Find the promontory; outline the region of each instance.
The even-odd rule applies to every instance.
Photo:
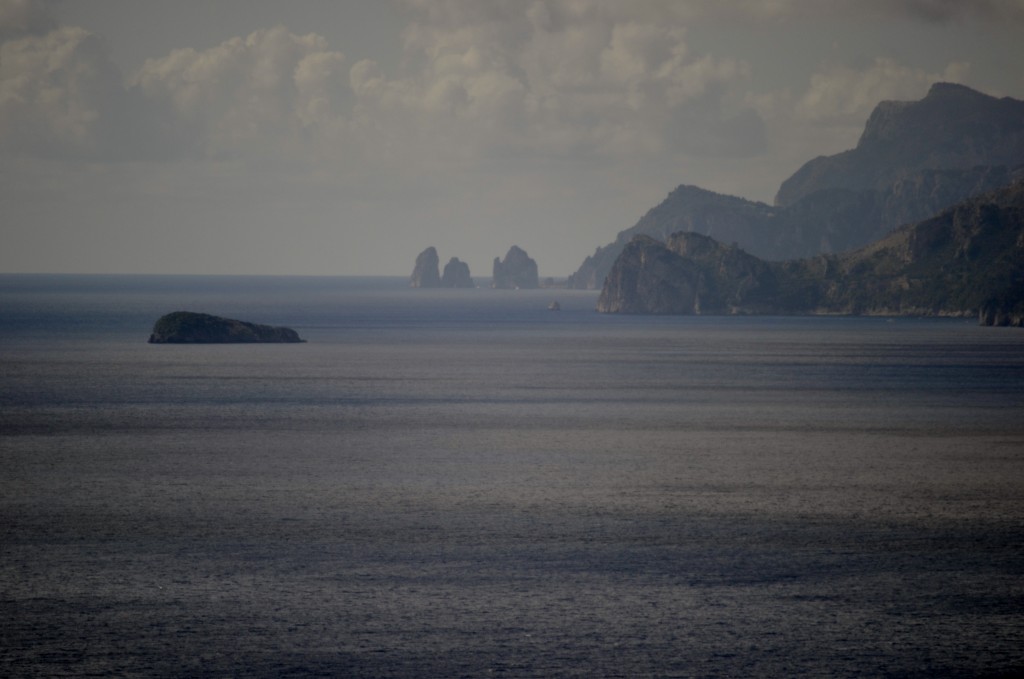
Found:
[[[148,343],[187,344],[230,343],[300,343],[305,341],[292,328],[256,324],[202,313],[179,311],[165,315],[156,321]]]
[[[665,243],[645,235],[635,236],[623,250],[606,279],[597,307],[601,312],[653,314],[835,314],[856,315],[978,317],[980,324],[1024,327],[1024,178],[1006,187],[962,202],[922,222],[902,226],[885,238],[857,250],[805,259],[773,262],[756,258],[734,245],[724,245],[703,234],[682,231],[671,235]]]

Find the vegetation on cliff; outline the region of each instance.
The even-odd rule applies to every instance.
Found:
[[[1024,179],[1005,188],[951,207],[930,219],[901,228],[876,243],[848,253],[781,262],[766,262],[732,245],[725,245],[703,235],[686,232],[673,233],[664,244],[648,236],[637,236],[626,246],[607,278],[597,305],[600,312],[673,314],[736,313],[922,315],[978,316],[982,324],[1024,325]]]
[[[822,156],[809,161],[781,185],[775,200],[777,205],[790,205],[819,190],[834,188],[884,190],[893,183],[914,172],[930,169],[969,168],[980,166],[1018,165],[1024,157],[1024,102],[1010,98],[996,98],[957,84],[935,83],[924,98],[918,101],[882,101],[873,111],[855,148],[832,156]]]
[[[179,311],[165,315],[156,321],[149,339],[149,343],[189,344],[196,343],[297,343],[304,342],[295,331],[289,328],[255,324],[196,312]]]
[[[1024,175],[1024,102],[991,97],[958,85],[936,84],[920,102],[881,102],[868,120],[857,148],[836,155],[813,159],[782,184],[774,206],[715,193],[691,186],[681,186],[612,243],[597,249],[570,278],[571,288],[600,288],[619,254],[635,235],[643,234],[665,241],[672,232],[688,231],[710,236],[723,243],[733,243],[761,259],[780,261],[845,251],[869,245],[904,224],[918,222],[966,199],[1005,186]]]

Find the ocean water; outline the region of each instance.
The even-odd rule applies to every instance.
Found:
[[[824,318],[674,318],[611,316],[594,313],[595,293],[575,291],[409,290],[402,279],[82,276],[0,276],[0,675],[13,677],[106,676],[540,677],[1006,677],[1024,674],[1024,332],[956,320]],[[179,308],[293,327],[309,342],[301,345],[172,346],[145,343],[155,318]]]

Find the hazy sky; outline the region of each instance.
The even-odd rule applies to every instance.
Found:
[[[873,106],[882,99],[919,99],[936,80],[959,82],[994,95],[1024,99],[1024,0],[66,0],[0,0],[0,272],[222,273],[227,274],[408,275],[418,252],[434,244],[444,262],[454,255],[468,262],[474,275],[490,276],[491,260],[517,244],[537,259],[542,275],[567,275],[597,246],[610,241],[682,182],[770,203],[780,182],[810,158],[851,148]]]

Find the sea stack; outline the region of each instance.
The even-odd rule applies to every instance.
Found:
[[[445,266],[440,283],[441,287],[450,288],[471,288],[475,287],[474,281],[471,277],[469,267],[467,263],[463,262],[454,256]]]
[[[417,288],[435,288],[441,286],[441,279],[439,271],[439,257],[436,248],[432,246],[427,248],[417,256],[413,272],[410,281],[410,287]]]
[[[493,265],[493,271],[492,288],[512,288],[533,289],[539,287],[538,267],[535,261],[529,257],[525,251],[516,246],[512,246],[503,260],[495,258]]]

